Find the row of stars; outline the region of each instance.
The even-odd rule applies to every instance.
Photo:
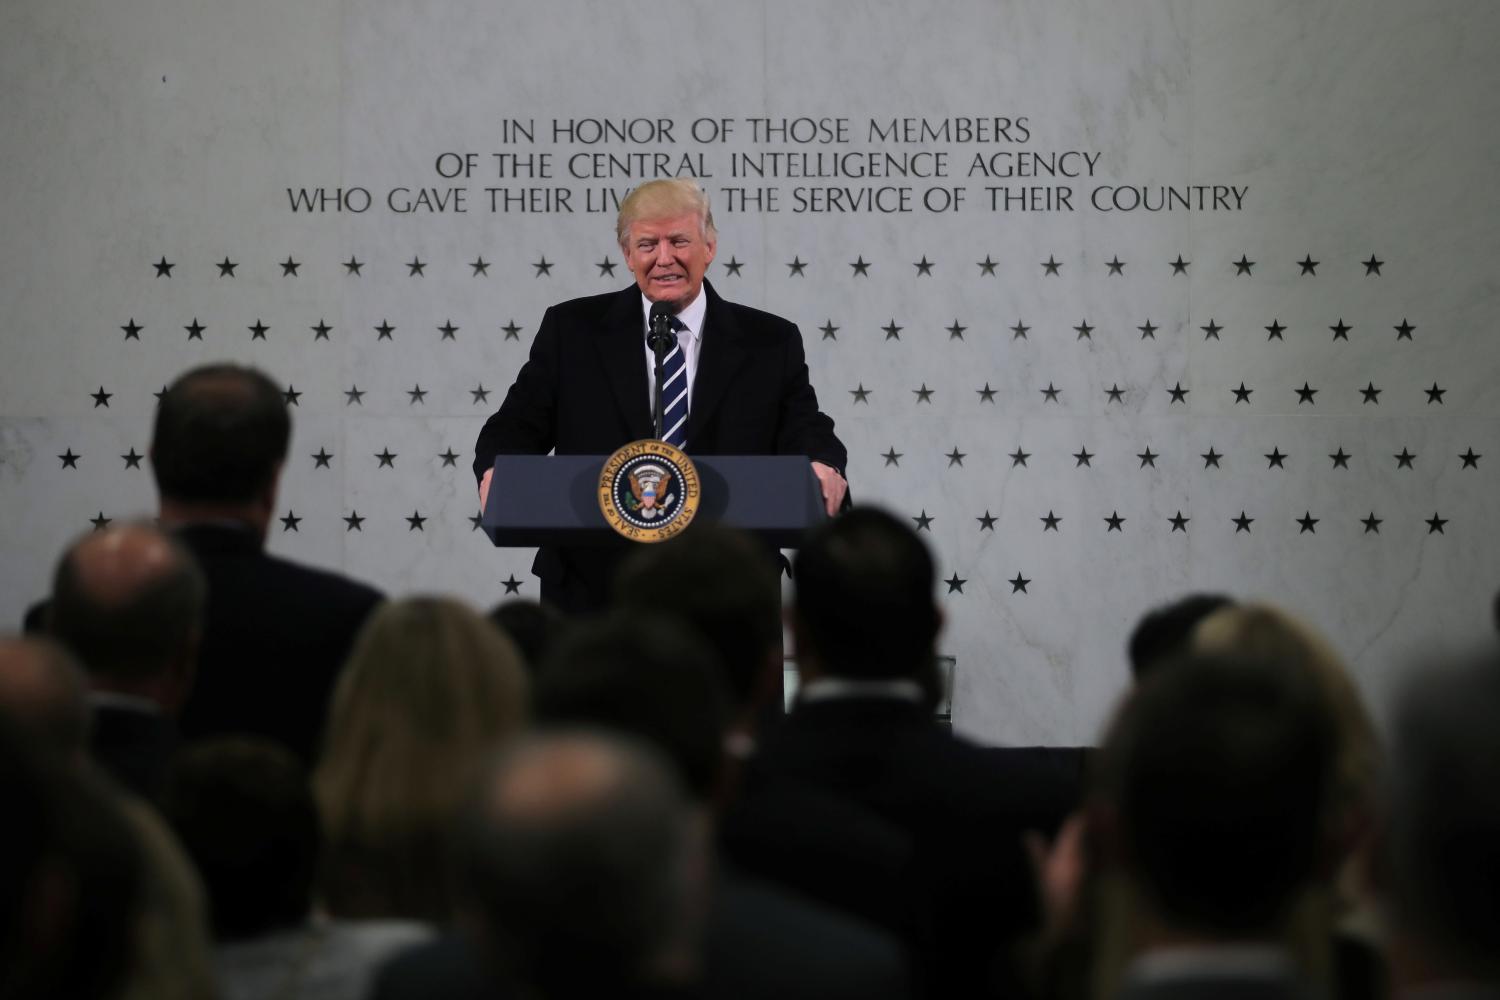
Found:
[[[1019,318],[1014,325],[1004,328],[1011,333],[1011,340],[1029,340],[1034,328]],[[1267,341],[1284,341],[1289,328],[1276,318],[1270,324],[1261,328],[1268,332]],[[1412,340],[1417,327],[1404,317],[1400,323],[1392,325],[1396,340]],[[876,328],[884,334],[884,341],[900,340],[902,332],[908,329],[891,318],[886,325]],[[970,327],[955,318],[952,324],[940,329],[948,333],[948,340],[965,340]],[[1222,340],[1220,334],[1227,330],[1211,316],[1208,323],[1198,327],[1204,334],[1204,340]],[[1336,323],[1326,328],[1332,332],[1334,341],[1349,341],[1349,333],[1355,329],[1340,317]],[[1093,334],[1099,329],[1085,318],[1077,325],[1070,328],[1076,335],[1075,340],[1093,340]],[[1156,333],[1163,328],[1149,319],[1134,328],[1140,332],[1140,340],[1156,340]],[[818,328],[824,340],[837,340],[837,334],[842,329],[829,318]]]
[[[1349,460],[1356,456],[1340,447],[1328,456],[1334,469],[1349,469]],[[1392,455],[1398,469],[1413,469],[1418,455],[1403,447],[1402,451]],[[1262,454],[1268,463],[1267,468],[1286,468],[1285,463],[1291,454],[1281,452],[1278,445],[1272,452]],[[314,462],[314,468],[330,468],[335,454],[320,446],[319,451],[308,455]],[[1206,468],[1221,468],[1225,455],[1211,446],[1208,452],[1199,455]],[[400,455],[383,446],[383,450],[370,456],[379,462],[377,468],[394,468],[395,460]],[[1100,456],[1084,447],[1071,455],[1076,467],[1092,467],[1092,460]],[[1148,447],[1136,456],[1142,468],[1157,468],[1156,461],[1164,456]],[[63,469],[76,469],[82,456],[69,448],[57,457]],[[1462,469],[1476,468],[1483,455],[1470,448],[1456,456],[1462,461]],[[1012,468],[1026,467],[1033,454],[1018,447],[1016,451],[1008,454]],[[119,456],[127,469],[138,469],[144,456],[132,447],[127,453]],[[948,467],[961,467],[969,455],[956,446],[943,456],[948,459]],[[880,453],[886,467],[898,466],[906,453],[896,451],[893,444],[886,453]],[[449,447],[436,455],[444,467],[455,467],[460,455]]]
[[[1285,463],[1291,454],[1281,452],[1278,446],[1273,446],[1273,452],[1262,454],[1268,463],[1267,469],[1286,468]],[[1398,469],[1414,469],[1414,462],[1419,456],[1404,446],[1401,452],[1392,455]],[[1141,462],[1139,468],[1157,468],[1156,461],[1164,456],[1148,447],[1134,456]],[[1328,455],[1334,469],[1348,469],[1350,459],[1356,457],[1339,446],[1336,452]],[[1226,455],[1218,452],[1211,444],[1209,451],[1198,456],[1205,462],[1203,468],[1219,468]],[[1478,461],[1484,456],[1470,448],[1456,456],[1462,461],[1461,469],[1478,468]],[[1089,452],[1086,447],[1070,455],[1075,461],[1075,468],[1089,467],[1098,454]],[[1027,467],[1032,454],[1019,448],[1006,456],[1012,461],[1010,468]],[[943,456],[948,459],[948,467],[962,467],[967,455],[956,446]],[[885,467],[898,466],[905,453],[897,452],[893,444],[886,453],[881,453]]]
[[[1316,396],[1321,390],[1304,381],[1304,386],[1290,390],[1298,397],[1298,405],[1316,405]],[[1379,396],[1387,390],[1375,387],[1370,380],[1365,388],[1356,390],[1363,396],[1362,405],[1379,405]],[[1239,385],[1228,390],[1234,397],[1234,404],[1250,404],[1250,397],[1257,390],[1247,387],[1242,379]],[[1449,390],[1440,387],[1435,380],[1430,388],[1419,390],[1427,395],[1427,405],[1437,404],[1444,405],[1444,397]],[[1183,387],[1178,380],[1174,386],[1163,390],[1169,395],[1169,404],[1186,403],[1186,398],[1192,390]],[[853,398],[853,404],[869,404],[869,399],[876,391],[864,387],[861,380],[855,389],[846,390]],[[1129,390],[1123,389],[1116,382],[1103,391],[1107,402],[1123,404]],[[916,404],[931,403],[938,390],[930,388],[923,382],[918,388],[909,391],[916,396]],[[1038,390],[1045,403],[1059,403],[1063,390],[1049,381],[1048,386]],[[973,390],[980,397],[978,402],[993,404],[999,391],[986,382],[983,388]]]
[[[1110,514],[1099,519],[1105,524],[1105,533],[1116,532],[1124,533],[1124,526],[1128,519],[1113,509]],[[1309,510],[1301,517],[1291,519],[1299,527],[1298,534],[1316,533],[1316,527],[1323,519],[1313,516]],[[1242,510],[1239,515],[1228,519],[1234,526],[1234,534],[1251,533],[1251,526],[1257,520]],[[1354,519],[1364,527],[1363,534],[1380,533],[1380,527],[1385,521],[1372,510],[1366,517]],[[1042,525],[1041,532],[1060,532],[1060,526],[1064,519],[1049,509],[1047,514],[1038,518]],[[1431,518],[1423,520],[1428,529],[1427,534],[1443,534],[1450,519],[1442,517],[1435,511]],[[1187,526],[1193,519],[1179,511],[1165,519],[1171,526],[1171,532],[1187,532]],[[935,518],[927,513],[924,508],[919,515],[911,516],[917,531],[930,531]],[[997,518],[987,509],[983,515],[976,517],[980,532],[993,531]]]
[[[195,316],[190,323],[182,327],[186,332],[188,340],[203,340],[208,327]],[[123,331],[125,340],[141,340],[140,334],[146,329],[144,325],[137,323],[132,315],[119,329]],[[250,334],[250,340],[267,340],[272,328],[257,317],[254,323],[245,328]],[[330,340],[330,335],[335,328],[321,317],[317,323],[308,327],[313,335],[313,340]],[[461,327],[446,318],[444,323],[433,328],[440,334],[440,340],[455,341]],[[376,340],[393,340],[397,327],[384,318],[381,323],[371,328],[376,335]],[[518,340],[523,327],[515,323],[514,319],[510,319],[499,329],[505,340]]]
[[[1175,259],[1164,262],[1174,276],[1186,276],[1193,262],[1178,254]],[[875,264],[865,260],[862,254],[848,264],[854,277],[868,277]],[[1048,260],[1036,262],[1046,276],[1059,276],[1065,263],[1056,259],[1055,254],[1049,254]],[[1295,262],[1301,276],[1315,276],[1322,263],[1306,254],[1303,259]],[[1257,263],[1242,253],[1241,258],[1228,262],[1234,267],[1236,275],[1253,275]],[[289,254],[286,260],[278,263],[284,277],[298,277],[304,264]],[[924,254],[920,260],[910,263],[918,277],[931,276],[938,265]],[[157,278],[171,278],[177,263],[168,261],[164,255],[152,265]],[[474,277],[488,276],[493,263],[480,256],[467,264]],[[974,262],[981,276],[996,276],[1000,263],[987,254],[983,261]],[[537,278],[548,276],[557,262],[549,262],[543,253],[538,260],[529,264]],[[215,264],[221,277],[235,277],[240,264],[227,256]],[[404,264],[410,277],[423,277],[429,264],[415,254],[411,261]],[[1367,276],[1380,276],[1385,263],[1373,254],[1361,262]],[[1109,276],[1123,276],[1128,263],[1115,254],[1104,266]],[[346,274],[360,276],[367,263],[352,255],[349,260],[341,263]],[[785,263],[790,276],[804,276],[811,262],[803,262],[798,254],[792,261]],[[618,264],[608,256],[595,264],[602,277],[612,277]],[[732,256],[724,266],[728,275],[739,276],[747,263]]]

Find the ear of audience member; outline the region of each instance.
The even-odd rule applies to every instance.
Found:
[[[534,676],[547,657],[553,645],[566,631],[569,623],[565,616],[554,607],[532,600],[517,598],[499,603],[487,615],[516,645],[530,674]]]
[[[1143,902],[1147,942],[1169,938],[1183,944],[1243,942],[1276,944],[1287,914],[1300,891],[1317,877],[1326,847],[1323,817],[1332,770],[1334,735],[1316,689],[1303,672],[1274,661],[1199,657],[1166,664],[1130,697],[1107,738],[1102,753],[1107,803],[1102,826],[1111,857],[1128,873]]]
[[[88,1000],[118,997],[127,986],[136,955],[132,945],[143,887],[142,858],[130,830],[104,791],[69,761],[13,724],[8,709],[0,712],[0,797],[7,805],[7,818],[0,830],[0,997],[64,997]]]
[[[1224,594],[1194,593],[1162,606],[1153,609],[1143,616],[1133,629],[1128,642],[1128,657],[1133,680],[1140,681],[1154,666],[1184,654],[1189,650],[1194,631],[1200,622],[1221,609],[1233,606],[1234,601]]]
[[[780,696],[782,677],[782,637],[781,594],[777,568],[763,545],[747,534],[720,525],[696,525],[664,544],[638,547],[615,577],[614,606],[635,613],[664,613],[684,620],[715,648],[726,671],[727,689],[737,714],[747,726],[764,703]]]
[[[377,966],[398,948],[425,940],[431,933],[421,924],[384,921],[310,921],[313,885],[321,841],[318,817],[305,769],[290,751],[263,740],[226,738],[204,742],[185,751],[175,765],[163,807],[207,886],[218,947],[215,965],[228,999],[270,997],[327,1000],[364,1000]]]
[[[449,893],[445,874],[446,839],[461,799],[489,747],[518,731],[526,715],[527,679],[517,648],[488,621],[462,603],[445,598],[415,598],[382,605],[362,630],[340,679],[332,707],[325,750],[313,778],[328,847],[321,884],[323,901],[332,915],[344,917],[395,917],[443,923],[449,918]]]
[[[1393,967],[1399,995],[1494,996],[1500,987],[1500,759],[1500,649],[1492,645],[1482,653],[1453,662],[1425,663],[1408,678],[1394,707],[1382,850],[1384,894],[1391,916]]]

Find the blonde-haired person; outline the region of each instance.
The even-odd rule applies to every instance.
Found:
[[[336,688],[323,753],[314,775],[314,788],[325,831],[326,852],[320,881],[321,903],[332,916],[351,918],[395,917],[445,923],[451,917],[447,871],[447,844],[456,812],[489,750],[521,729],[527,708],[527,679],[517,647],[485,618],[460,601],[432,596],[389,602],[376,611],[360,633]]]

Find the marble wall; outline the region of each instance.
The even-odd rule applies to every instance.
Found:
[[[710,279],[725,296],[777,311],[801,324],[819,397],[848,445],[854,493],[920,522],[941,566],[957,728],[989,740],[1062,745],[1090,740],[1124,684],[1123,637],[1143,609],[1194,588],[1263,597],[1299,608],[1337,642],[1376,701],[1412,653],[1483,633],[1500,575],[1496,227],[1500,9],[1485,1],[1246,4],[1225,0],[744,3],[399,3],[14,0],[0,9],[0,204],[6,224],[0,243],[0,617],[13,621],[44,588],[58,550],[93,520],[145,513],[155,502],[143,453],[156,390],[185,367],[225,357],[265,367],[297,401],[273,549],[374,580],[392,592],[455,591],[487,605],[511,589],[534,596],[529,552],[493,550],[473,528],[472,439],[514,375],[546,305],[628,282],[612,237],[612,197],[659,170],[696,172],[714,199],[721,241]]]

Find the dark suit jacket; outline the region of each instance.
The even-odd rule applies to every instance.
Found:
[[[1019,836],[1031,826],[1036,809],[1006,785],[1005,771],[987,751],[953,735],[935,723],[923,706],[896,699],[859,697],[797,704],[748,765],[745,782],[748,796],[765,794],[760,787],[789,783],[805,784],[851,801],[912,839],[912,860],[899,891],[919,910],[908,931],[929,996],[978,996],[1008,992],[1014,971],[1004,964],[1005,946],[1033,928],[1039,916],[1034,883]],[[783,850],[779,864],[793,865],[797,861]],[[766,863],[754,865],[758,873],[771,874]]]
[[[559,454],[608,455],[628,442],[653,437],[641,294],[635,285],[616,292],[572,300],[547,309],[529,355],[498,411],[486,422],[476,442],[475,473],[479,478],[492,467],[497,454]],[[800,333],[794,324],[765,312],[724,300],[705,282],[707,301],[703,335],[686,430],[686,451],[691,455],[801,454],[843,471],[848,456],[828,417],[821,412],[809,378]],[[601,606],[623,546],[600,550],[543,547],[533,567],[546,589]]]
[[[179,743],[178,727],[163,712],[106,704],[94,706],[89,736],[90,756],[125,789],[149,801],[157,802],[165,790],[168,773]]]
[[[207,579],[208,597],[196,679],[178,722],[185,740],[235,733],[258,735],[282,744],[311,764],[318,750],[334,682],[348,654],[355,633],[382,597],[377,590],[334,573],[304,566],[266,553],[252,531],[228,525],[189,525],[177,534],[198,559]]]

